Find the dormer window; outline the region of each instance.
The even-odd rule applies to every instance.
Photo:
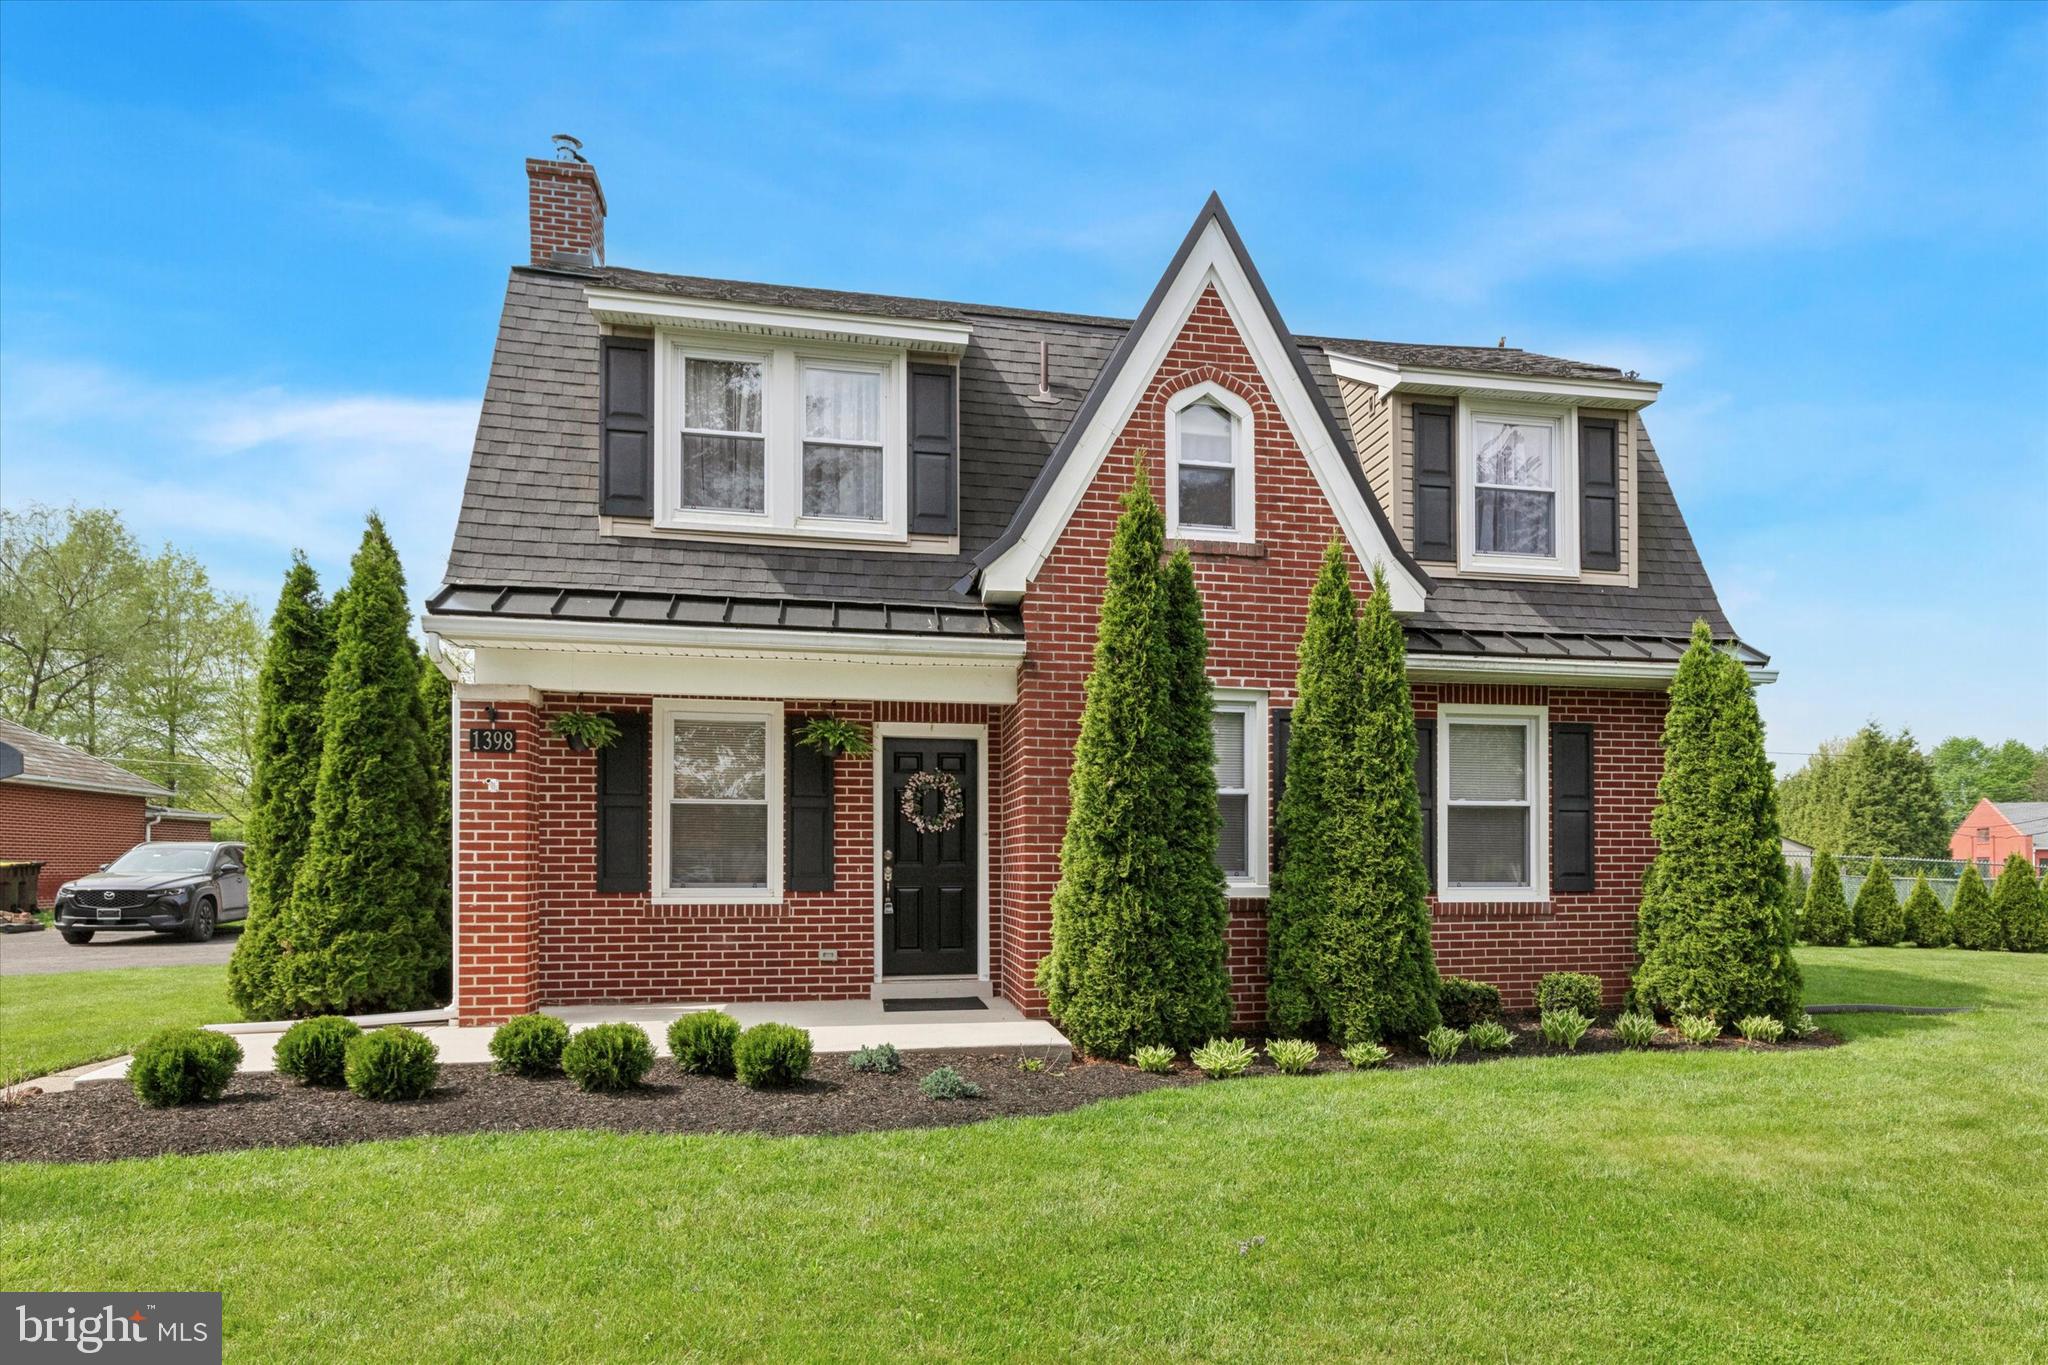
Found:
[[[763,436],[763,362],[758,361],[683,354],[680,506],[695,510],[758,514],[764,511],[765,442]]]
[[[1459,442],[1456,487],[1463,491],[1457,520],[1472,531],[1457,544],[1461,568],[1521,575],[1576,575],[1580,569],[1577,497],[1576,409],[1567,408],[1460,403],[1464,438]]]
[[[1232,392],[1210,382],[1180,392],[1168,401],[1167,419],[1169,528],[1172,535],[1193,540],[1248,540],[1252,538],[1252,479],[1249,407]]]
[[[803,367],[803,516],[874,522],[882,521],[884,492],[882,402],[885,375],[879,366],[806,362]]]

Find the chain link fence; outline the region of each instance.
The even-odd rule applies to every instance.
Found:
[[[1925,875],[1930,888],[1945,908],[1951,906],[1959,880],[1970,863],[1966,860],[1903,858],[1886,857],[1883,862],[1901,902],[1911,893],[1917,876]],[[1869,872],[1870,858],[1837,855],[1836,861],[1841,877],[1845,899],[1852,905]],[[1813,854],[1787,854],[1787,865],[1811,879]],[[1980,874],[1988,883],[1996,878],[1999,868],[1980,868]]]

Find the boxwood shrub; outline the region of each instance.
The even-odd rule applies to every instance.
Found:
[[[812,1038],[807,1030],[779,1023],[765,1022],[744,1030],[734,1045],[733,1056],[735,1072],[739,1080],[751,1087],[762,1088],[794,1085],[806,1075],[812,1062]]]
[[[1599,1014],[1603,987],[1598,977],[1589,974],[1573,972],[1555,972],[1544,976],[1539,983],[1536,996],[1539,1015],[1574,1010],[1590,1020]]]
[[[275,1047],[276,1070],[307,1085],[338,1086],[345,1081],[345,1053],[350,1042],[363,1031],[353,1022],[336,1014],[304,1019],[292,1024],[283,1034]]]
[[[391,1025],[358,1036],[346,1048],[345,1077],[349,1090],[363,1098],[382,1102],[418,1100],[431,1092],[437,1076],[437,1046],[421,1032],[401,1026]]]
[[[582,1091],[603,1093],[620,1092],[636,1088],[655,1060],[653,1045],[643,1028],[629,1022],[596,1024],[575,1034],[564,1048],[560,1064]]]
[[[536,1013],[517,1016],[498,1026],[488,1045],[497,1071],[525,1076],[543,1076],[561,1071],[561,1057],[571,1035],[564,1020],[549,1015]]]
[[[734,1075],[734,1046],[741,1033],[740,1025],[730,1016],[720,1011],[703,1011],[682,1015],[670,1025],[667,1036],[669,1049],[678,1068],[688,1073],[730,1078]]]
[[[1472,1025],[1487,1021],[1499,1021],[1502,1017],[1501,997],[1498,988],[1484,982],[1453,976],[1440,978],[1438,993],[1439,1012],[1446,1027],[1469,1030]]]
[[[139,1102],[150,1107],[169,1107],[204,1101],[218,1100],[242,1060],[243,1050],[232,1036],[193,1027],[174,1027],[157,1032],[137,1047],[127,1076]]]

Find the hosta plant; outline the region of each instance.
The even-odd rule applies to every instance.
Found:
[[[1632,1049],[1647,1049],[1655,1042],[1661,1031],[1654,1016],[1648,1012],[1629,1011],[1618,1016],[1614,1026],[1616,1034],[1623,1046]]]
[[[1296,1039],[1270,1040],[1266,1046],[1267,1055],[1277,1069],[1284,1074],[1305,1074],[1319,1057],[1317,1046],[1311,1041]]]
[[[1251,1046],[1244,1039],[1232,1037],[1213,1038],[1191,1051],[1190,1056],[1196,1067],[1212,1078],[1217,1079],[1240,1076],[1248,1070],[1254,1059],[1255,1054]]]
[[[1447,1063],[1453,1059],[1465,1042],[1467,1036],[1465,1032],[1439,1025],[1424,1035],[1424,1042],[1432,1062],[1438,1064]]]
[[[1762,1043],[1767,1044],[1779,1042],[1785,1034],[1784,1022],[1773,1016],[1758,1014],[1745,1017],[1738,1022],[1736,1027],[1746,1041],[1752,1044]]]
[[[1176,1054],[1172,1048],[1162,1045],[1147,1045],[1136,1048],[1131,1058],[1132,1063],[1141,1071],[1152,1074],[1167,1074],[1172,1072]]]
[[[1542,1034],[1547,1043],[1574,1051],[1591,1026],[1591,1019],[1576,1009],[1567,1008],[1547,1011],[1541,1015],[1540,1025]]]
[[[1357,1042],[1342,1048],[1340,1054],[1347,1063],[1356,1069],[1372,1069],[1382,1066],[1391,1055],[1388,1049],[1376,1042]]]
[[[1818,1024],[1810,1013],[1802,1012],[1786,1026],[1786,1035],[1794,1040],[1810,1037],[1818,1031]]]
[[[1474,1050],[1481,1052],[1500,1052],[1509,1050],[1515,1044],[1515,1035],[1506,1025],[1497,1020],[1482,1020],[1471,1027],[1467,1033],[1467,1038]]]
[[[1712,1042],[1719,1037],[1721,1030],[1720,1022],[1711,1015],[1697,1014],[1681,1014],[1676,1017],[1674,1022],[1680,1033],[1690,1045],[1703,1046]]]

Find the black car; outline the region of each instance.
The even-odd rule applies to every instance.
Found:
[[[245,919],[248,912],[248,885],[241,844],[168,842],[141,844],[95,873],[66,884],[57,891],[54,908],[57,925],[67,943],[86,944],[100,931],[153,931],[202,942],[213,937],[217,924]]]

